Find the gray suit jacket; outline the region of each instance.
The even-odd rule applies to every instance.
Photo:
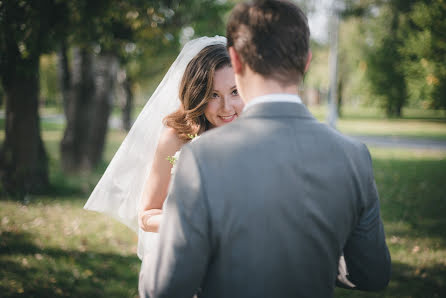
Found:
[[[333,297],[339,257],[344,253],[351,280],[361,290],[380,290],[389,283],[391,263],[379,211],[379,202],[374,180],[371,159],[366,146],[342,135],[314,119],[304,105],[292,103],[263,103],[251,107],[235,122],[208,132],[199,139],[183,148],[165,208],[165,216],[161,224],[159,248],[144,259],[141,271],[140,290],[141,297],[192,297],[198,290],[200,297],[258,298],[263,297]]]

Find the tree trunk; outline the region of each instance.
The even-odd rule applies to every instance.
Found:
[[[64,94],[66,105],[65,116],[66,114],[66,126],[63,138],[61,144],[61,158],[63,170],[67,172],[75,172],[83,168],[82,157],[85,154],[87,145],[86,145],[89,133],[89,123],[92,113],[93,100],[95,90],[93,68],[93,54],[86,48],[75,48],[73,51],[72,80],[69,90]]]
[[[67,46],[66,41],[62,41],[58,54],[58,76],[60,80],[60,88],[62,92],[64,113],[67,113],[68,107],[68,102],[70,97],[71,85],[72,83],[68,57],[68,50]]]
[[[343,82],[344,80],[342,72],[339,76],[338,82],[337,93],[338,93],[337,98],[338,100],[337,105],[337,109],[338,117],[342,117],[343,96],[343,91],[344,93],[343,86]]]
[[[2,88],[2,86],[0,86],[0,107],[2,107],[4,100],[4,92]]]
[[[131,80],[127,75],[126,78],[123,83],[123,87],[125,95],[125,101],[123,107],[122,114],[123,126],[126,131],[129,131],[132,125],[131,115],[133,106],[133,99],[134,99],[132,90],[131,85]]]
[[[8,193],[23,196],[29,193],[39,193],[46,189],[49,184],[48,173],[48,158],[42,140],[40,132],[40,123],[38,109],[39,85],[39,59],[36,57],[24,60],[20,58],[16,59],[14,67],[15,71],[11,71],[8,78],[3,80],[3,85],[5,94],[6,108],[5,139],[0,154],[0,176],[4,190]]]
[[[94,112],[90,120],[89,139],[87,146],[87,153],[85,157],[84,162],[90,169],[98,165],[102,158],[108,126],[109,119],[112,108],[114,98],[115,84],[117,76],[118,66],[118,61],[115,55],[111,54],[95,56],[95,93],[93,110]]]
[[[77,48],[73,50],[73,58],[70,87],[64,96],[67,103],[65,112],[67,123],[63,139],[61,143],[61,152],[63,171],[68,172],[89,171],[96,166],[101,161],[113,98],[114,84],[116,79],[117,65],[117,60],[114,55],[95,56],[88,48]]]

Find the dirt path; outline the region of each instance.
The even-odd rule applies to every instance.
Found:
[[[387,136],[371,136],[351,135],[351,137],[359,140],[369,146],[384,147],[402,148],[417,149],[421,149],[446,150],[446,141],[428,139],[412,138],[403,137]]]

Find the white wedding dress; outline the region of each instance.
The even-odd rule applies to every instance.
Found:
[[[136,233],[138,233],[138,255],[140,259],[146,254],[150,253],[157,242],[158,234],[145,232],[138,227],[138,209],[145,184],[148,177],[159,138],[164,128],[162,121],[164,117],[173,112],[179,107],[180,103],[178,95],[180,83],[187,65],[203,48],[215,44],[226,44],[226,38],[219,36],[213,37],[203,37],[190,41],[186,44],[145,106],[107,168],[104,174],[93,191],[84,207],[85,209],[104,213],[118,220],[126,225]]]

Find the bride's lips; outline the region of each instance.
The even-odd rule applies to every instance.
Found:
[[[232,114],[234,115],[224,116],[219,116],[219,117],[223,122],[227,123],[231,122],[237,118],[237,114]]]

